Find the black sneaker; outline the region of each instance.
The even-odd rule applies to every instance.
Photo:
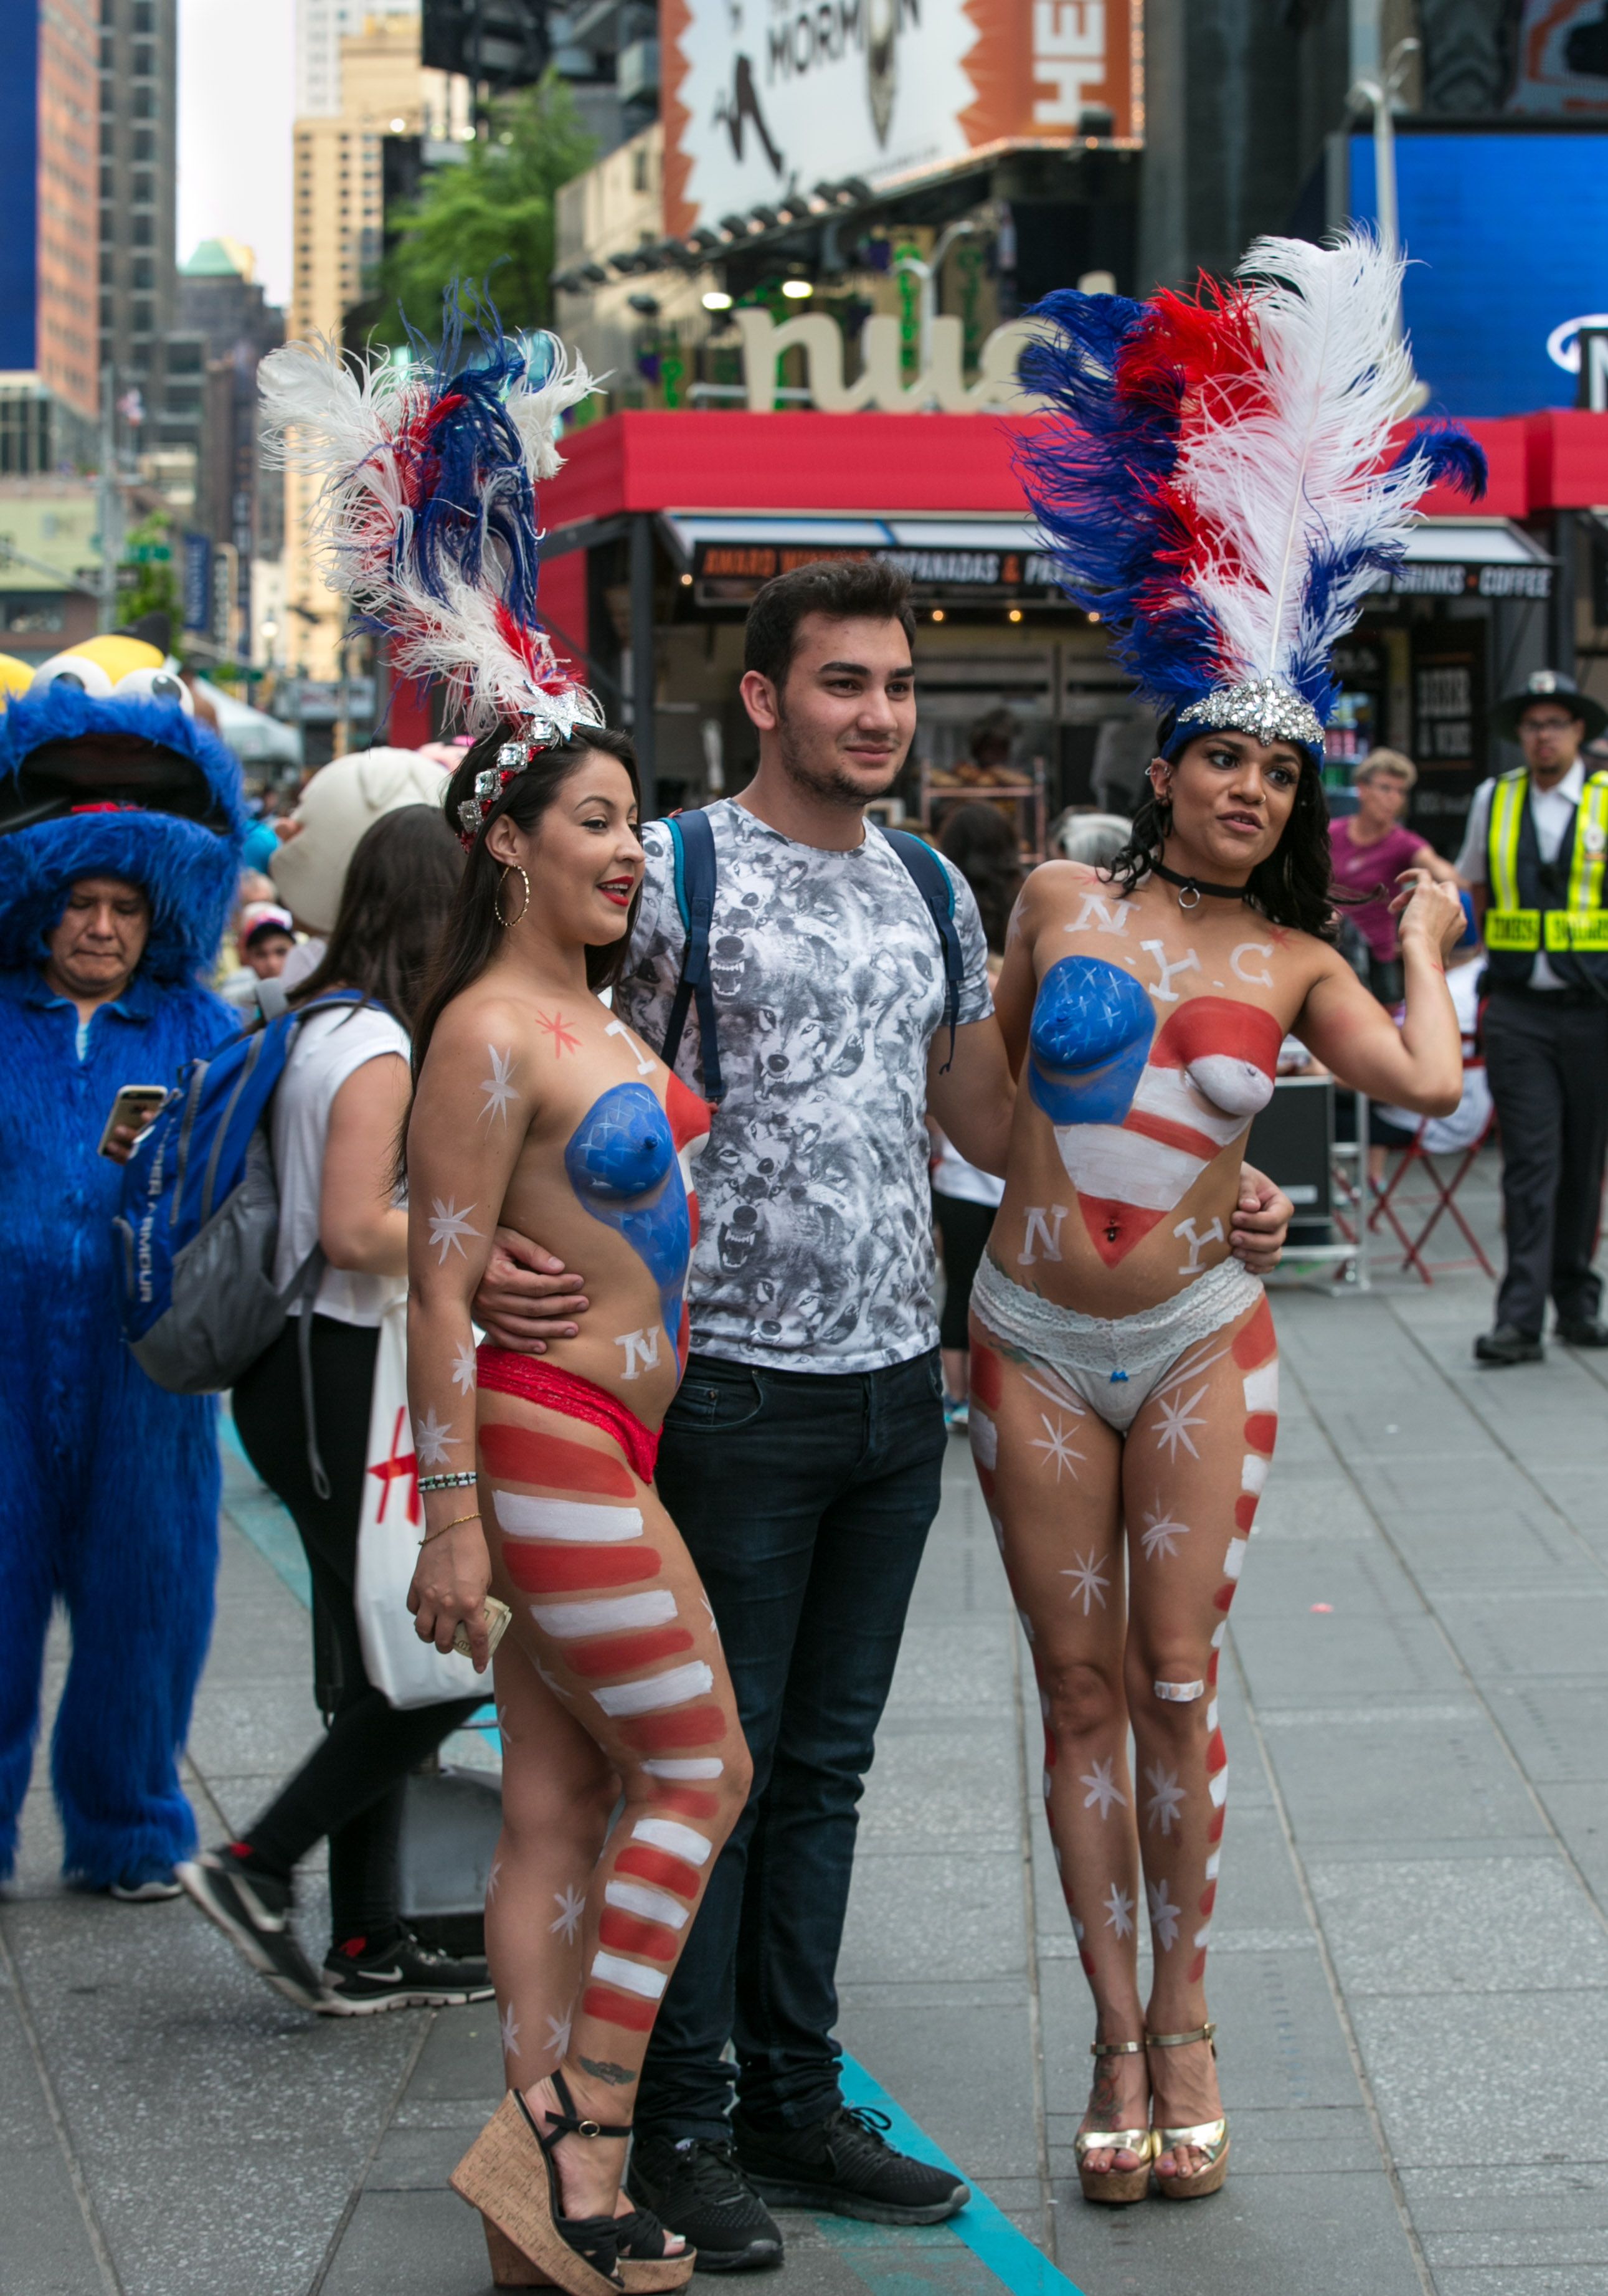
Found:
[[[748,2271],[780,2266],[784,2246],[777,2226],[755,2194],[729,2143],[693,2137],[675,2144],[643,2134],[634,2140],[627,2179],[628,2194],[697,2251],[697,2272]]]
[[[896,2152],[880,2132],[891,2125],[887,2116],[868,2107],[841,2107],[824,2121],[804,2130],[778,2132],[755,2130],[735,2114],[734,2127],[738,2158],[754,2192],[772,2205],[809,2209],[888,2225],[919,2225],[940,2222],[956,2214],[971,2199],[970,2188],[953,2172]]]
[[[484,1956],[454,1957],[431,1949],[406,1931],[391,1945],[375,1952],[340,1950],[328,1956],[324,1966],[324,1993],[316,2006],[327,2015],[361,2015],[402,2007],[460,2005],[492,1997],[494,1989]]]
[[[1596,1319],[1569,1320],[1559,1316],[1555,1327],[1555,1336],[1563,1343],[1578,1349],[1608,1349],[1608,1325]]]
[[[318,1978],[297,1942],[291,1926],[293,1897],[290,1884],[246,1870],[228,1849],[179,1864],[175,1869],[176,1880],[202,1912],[226,1935],[254,1971],[287,1998],[308,2009],[322,2006],[323,1992]]]
[[[131,1869],[108,1885],[108,1894],[119,1901],[134,1904],[173,1900],[182,1893],[171,1866],[152,1863]]]

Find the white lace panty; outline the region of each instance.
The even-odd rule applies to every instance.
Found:
[[[1262,1295],[1262,1283],[1230,1255],[1171,1299],[1126,1317],[1098,1319],[1054,1304],[1013,1282],[985,1251],[972,1288],[972,1306],[979,1319],[998,1341],[1050,1365],[1113,1431],[1124,1433],[1168,1369],[1187,1349],[1246,1313]]]

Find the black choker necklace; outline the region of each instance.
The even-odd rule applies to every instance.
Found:
[[[1246,897],[1247,887],[1232,887],[1215,884],[1175,872],[1158,860],[1153,858],[1150,864],[1152,871],[1164,881],[1180,889],[1178,906],[1185,911],[1198,906],[1202,895],[1240,901]]]

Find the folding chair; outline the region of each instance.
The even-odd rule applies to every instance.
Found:
[[[1403,1247],[1402,1269],[1412,1268],[1427,1285],[1432,1283],[1434,1272],[1449,1273],[1477,1266],[1493,1281],[1497,1274],[1455,1198],[1497,1127],[1493,1104],[1476,1139],[1464,1148],[1433,1151],[1423,1141],[1430,1119],[1421,1119],[1412,1142],[1394,1152],[1399,1160],[1368,1215],[1369,1234],[1377,1232],[1382,1219]],[[1448,1215],[1469,1245],[1473,1257],[1429,1262],[1425,1251],[1436,1226]],[[1409,1234],[1400,1215],[1426,1209],[1426,1199],[1402,1193],[1404,1181],[1415,1168],[1421,1168],[1432,1192],[1427,1200],[1428,1216],[1415,1235]],[[1465,1071],[1484,1070],[1484,1062],[1466,1037],[1464,1046]],[[1448,1178],[1439,1160],[1456,1162]]]

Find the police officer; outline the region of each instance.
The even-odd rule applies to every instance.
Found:
[[[1542,669],[1492,712],[1495,731],[1522,747],[1525,765],[1485,782],[1475,793],[1457,869],[1473,890],[1488,952],[1485,1051],[1502,1141],[1506,1260],[1493,1329],[1475,1341],[1476,1358],[1495,1366],[1541,1359],[1546,1298],[1555,1303],[1556,1337],[1571,1346],[1608,1347],[1608,1329],[1599,1318],[1601,1284],[1592,1269],[1608,1137],[1608,914],[1604,906],[1604,862],[1608,857],[1608,772],[1587,773],[1579,749],[1608,726],[1608,712],[1561,673]]]

